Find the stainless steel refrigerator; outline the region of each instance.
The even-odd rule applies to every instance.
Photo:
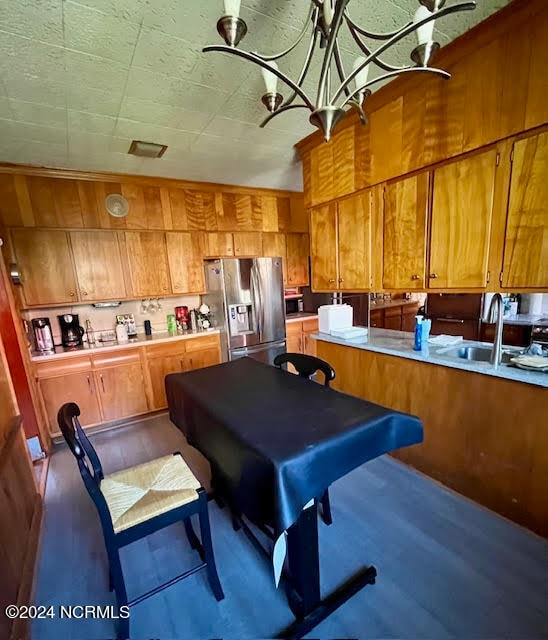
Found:
[[[277,354],[286,352],[285,310],[282,265],[282,258],[227,258],[205,261],[205,273],[207,292],[202,299],[210,308],[213,325],[221,330],[221,344],[223,360],[232,360],[246,356],[271,364]]]

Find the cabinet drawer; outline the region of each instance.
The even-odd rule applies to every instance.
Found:
[[[146,346],[146,352],[147,358],[162,357],[176,356],[178,355],[183,356],[186,350],[185,344],[189,341],[183,340],[176,340],[176,341]]]
[[[299,335],[302,333],[303,323],[301,322],[289,322],[291,323],[286,323],[286,335],[289,336],[294,336]]]
[[[201,336],[189,339],[185,341],[185,347],[186,353],[190,353],[203,350],[205,349],[214,348],[219,346],[219,334],[209,335]]]
[[[132,350],[127,350],[112,352],[102,355],[93,355],[93,362],[94,368],[99,368],[129,364],[140,364],[140,349],[130,349]]]
[[[316,332],[318,331],[319,323],[318,318],[315,318],[307,320],[303,320],[302,324],[302,328],[303,332],[308,333]]]
[[[40,379],[68,375],[75,373],[83,372],[91,370],[91,358],[87,356],[80,357],[64,358],[58,360],[34,364],[35,378]]]

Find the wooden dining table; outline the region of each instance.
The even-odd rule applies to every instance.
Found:
[[[227,503],[240,523],[247,521],[269,533],[274,541],[287,534],[287,556],[283,574],[288,603],[296,618],[292,625],[279,633],[279,638],[301,637],[367,584],[374,584],[377,573],[374,566],[362,567],[341,587],[322,600],[320,590],[320,561],[316,504],[331,484],[367,461],[398,448],[420,443],[424,437],[420,419],[343,393],[249,358],[242,358],[210,367],[166,376],[165,383],[170,419],[182,430],[190,445],[195,447],[210,461],[214,493]]]

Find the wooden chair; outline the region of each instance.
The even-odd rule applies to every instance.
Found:
[[[335,377],[335,371],[328,363],[321,359],[311,355],[298,353],[286,352],[275,357],[274,361],[274,365],[279,368],[288,363],[292,364],[300,377],[311,378],[316,372],[320,371],[324,377],[324,386],[329,387],[331,382]],[[328,489],[326,489],[320,500],[322,507],[322,518],[326,525],[332,524],[332,517]]]
[[[205,568],[212,591],[218,602],[224,598],[215,563],[210,531],[207,496],[206,492],[178,452],[105,476],[98,456],[79,423],[80,408],[74,403],[65,403],[58,412],[58,424],[69,447],[76,459],[83,482],[99,513],[109,564],[110,590],[114,590],[120,617],[117,638],[123,640],[129,637],[129,614],[127,608],[140,602],[201,569]],[[200,555],[201,563],[180,575],[132,600],[128,600],[118,549],[180,520],[183,520],[189,543]],[[198,514],[201,537],[201,543],[195,533],[190,518],[194,514]]]

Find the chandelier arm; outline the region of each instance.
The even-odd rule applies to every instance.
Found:
[[[342,60],[340,54],[340,48],[337,42],[334,49],[334,55],[336,66],[340,81],[344,83],[345,75],[344,68]],[[347,86],[344,90],[347,97],[350,97],[350,92]]]
[[[359,88],[354,91],[351,95],[342,102],[339,108],[343,108],[348,104],[353,101],[357,102],[355,96],[365,89],[374,84],[384,80],[390,78],[406,73],[415,72],[432,73],[447,79],[451,78],[451,74],[444,70],[430,67],[422,67],[410,66],[399,70],[392,71],[377,77],[369,81]]]
[[[405,28],[410,25],[421,25],[433,19],[436,19],[452,12],[460,10],[470,10],[476,8],[476,4],[475,0],[472,2],[465,2],[458,5],[447,6],[437,10],[429,17],[420,22],[415,23],[411,22],[401,28]],[[354,22],[347,12],[345,17],[349,27],[349,29],[351,24],[360,34],[372,39],[383,40],[391,38],[399,33],[400,29],[391,32],[383,33],[377,33],[368,31]],[[473,5],[471,6],[463,6],[465,5]]]
[[[263,128],[276,116],[283,112],[291,109],[304,108],[309,109],[308,105],[300,104],[286,104],[275,111],[271,113],[263,120],[259,126]]]
[[[304,90],[278,69],[273,68],[265,61],[253,53],[238,49],[225,45],[208,45],[202,49],[202,52],[207,52],[214,51],[232,54],[254,63],[272,73],[282,80],[286,84],[296,93],[300,96],[307,107],[312,111],[314,111],[314,106]]]
[[[330,27],[326,50],[322,64],[316,102],[317,108],[323,108],[324,102],[327,78],[327,72],[330,67],[338,32],[342,22],[345,10],[349,0],[336,0],[334,12]],[[330,100],[330,104],[333,102]]]
[[[418,28],[434,19],[457,11],[474,9],[476,5],[474,1],[469,1],[443,8],[434,13],[426,18],[415,23],[411,23],[404,27],[380,46],[366,58],[365,62],[352,72],[341,85],[331,100],[330,104],[334,104],[344,90],[363,68],[372,61],[376,61],[379,56],[386,50],[394,44]],[[417,70],[422,69],[422,67],[412,67],[409,69]],[[406,71],[403,68],[400,73]],[[397,72],[391,72],[393,76]]]
[[[301,87],[304,80],[308,72],[312,59],[318,35],[318,32],[314,25],[313,37],[312,36],[302,69],[297,82],[297,86]],[[291,104],[297,95],[298,94],[294,91],[290,97],[286,101],[284,106]]]
[[[366,56],[370,56],[372,51],[361,39],[357,32],[356,32],[352,26],[348,25],[351,34],[353,39],[360,49]],[[385,70],[386,71],[395,71],[407,68],[405,66],[398,67],[385,62],[379,58],[376,58],[374,61],[376,65]],[[347,87],[344,92],[348,95]],[[341,78],[341,82],[344,82],[344,78]]]
[[[280,59],[290,53],[301,41],[310,28],[308,23],[313,19],[313,30],[315,34],[318,21],[319,13],[319,9],[315,8],[311,5],[308,15],[305,21],[304,26],[301,32],[294,43],[288,48],[280,53],[269,55],[264,55],[258,52],[251,52],[266,61],[272,61]]]

